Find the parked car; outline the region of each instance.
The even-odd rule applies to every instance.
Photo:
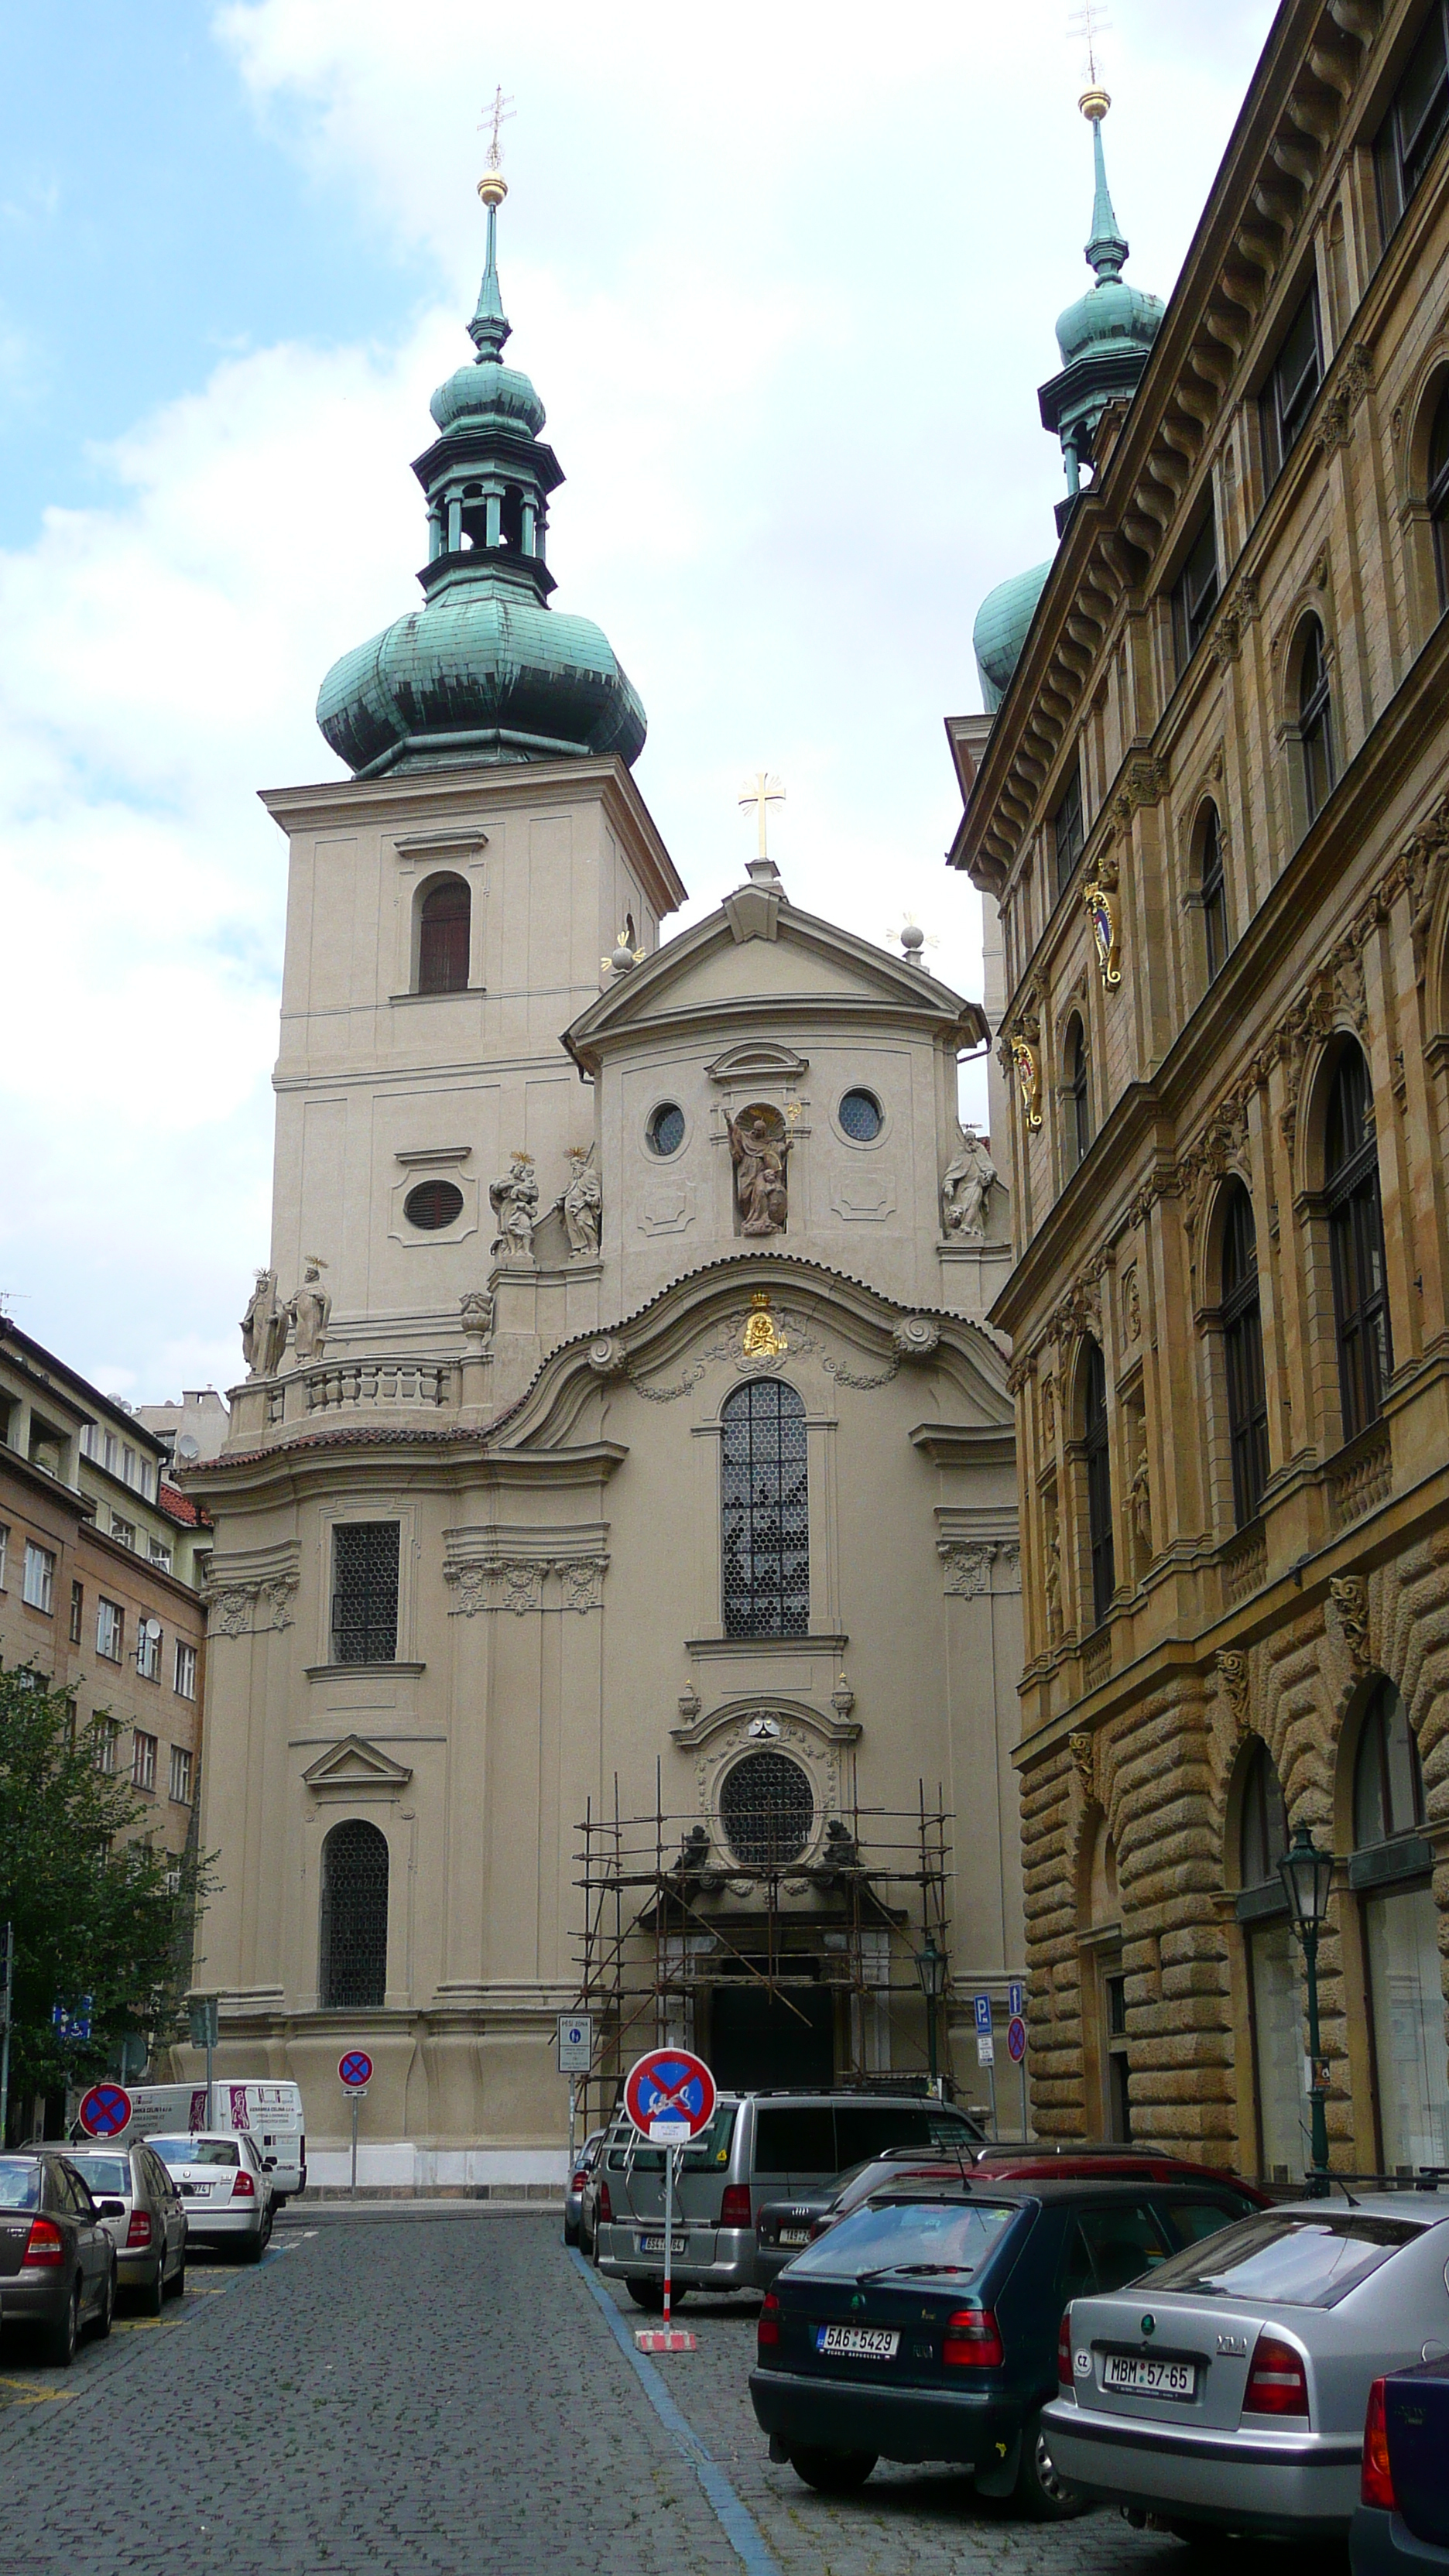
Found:
[[[153,2136],[148,2143],[174,2180],[185,2208],[189,2243],[231,2248],[247,2261],[258,2262],[271,2238],[275,2207],[271,2178],[250,2135],[213,2131]]]
[[[573,2163],[566,2190],[564,2209],[563,2240],[566,2246],[578,2247],[582,2243],[587,2251],[589,2240],[582,2236],[582,2223],[585,2186],[599,2159],[606,2134],[603,2129],[588,2135]]]
[[[61,2367],[70,2366],[80,2335],[89,2322],[99,2338],[110,2333],[117,2285],[116,2249],[85,2182],[63,2152],[46,2149],[0,2154],[0,2321],[38,2326],[45,2359]]]
[[[958,2161],[926,2156],[911,2148],[896,2148],[846,2174],[831,2191],[761,2204],[756,2221],[756,2278],[765,2287],[797,2252],[891,2181],[947,2178],[954,2172],[983,2171],[993,2180],[1066,2179],[1207,2182],[1231,2196],[1233,2216],[1270,2203],[1268,2195],[1228,2173],[1177,2158],[1129,2148],[1038,2148],[984,2147]]]
[[[185,2285],[187,2218],[180,2192],[165,2166],[147,2143],[136,2139],[124,2144],[67,2149],[68,2161],[86,2182],[116,2249],[118,2288],[138,2293],[145,2311],[159,2316],[166,2296],[182,2296]]]
[[[307,2175],[305,2117],[300,2089],[293,2080],[216,2078],[208,2095],[206,2084],[137,2085],[131,2088],[132,2115],[125,2139],[184,2131],[227,2131],[250,2134],[273,2173],[273,2190],[277,2208],[305,2188]]]
[[[805,2482],[830,2493],[862,2485],[878,2459],[955,2461],[971,2469],[983,2494],[1012,2497],[1033,2518],[1054,2519],[1082,2510],[1042,2432],[1042,2411],[1055,2392],[1061,2313],[1076,2289],[1119,2284],[1230,2224],[1243,2207],[1236,2188],[1213,2183],[1007,2182],[956,2175],[928,2180],[897,2178],[832,2227],[781,2271],[761,2310],[751,2397],[774,2458],[788,2458]]]
[[[1449,2354],[1373,2382],[1366,2415],[1359,2504],[1350,2529],[1350,2554],[1354,2576],[1443,2576],[1449,2565]]]
[[[1045,2412],[1047,2437],[1061,2473],[1090,2493],[1161,2521],[1185,2539],[1205,2538],[1214,2530],[1306,2540],[1346,2535],[1358,2501],[1365,2413],[1371,2382],[1418,2356],[1430,2338],[1449,2343],[1449,2205],[1423,2192],[1389,2192],[1351,2202],[1314,2200],[1259,2212],[1204,2245],[1194,2245],[1128,2292],[1076,2297],[1062,2323],[1060,2396]]]
[[[674,2297],[691,2288],[732,2292],[757,2287],[755,2213],[762,2199],[833,2190],[839,2174],[895,2144],[929,2151],[934,2144],[958,2140],[966,2153],[982,2140],[979,2126],[966,2115],[928,2096],[785,2091],[720,2096],[712,2126],[683,2155],[673,2241]],[[663,2298],[663,2150],[644,2145],[621,2113],[611,2124],[591,2198],[598,2267],[623,2281],[637,2305],[656,2311]]]

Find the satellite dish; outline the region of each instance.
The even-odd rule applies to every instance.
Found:
[[[176,1443],[176,1454],[178,1458],[188,1461],[195,1461],[200,1455],[199,1443],[195,1436],[184,1432]]]
[[[141,1623],[144,1634],[149,1638],[159,1638],[162,1633],[161,1621],[147,1618]]]

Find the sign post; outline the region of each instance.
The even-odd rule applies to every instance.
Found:
[[[695,2336],[672,2325],[673,2201],[679,2159],[685,2146],[708,2127],[716,2107],[716,2086],[711,2072],[704,2062],[687,2049],[667,2047],[653,2050],[636,2062],[625,2082],[623,2103],[637,2133],[662,2150],[664,2181],[663,2282],[662,2330],[636,2329],[635,2342],[641,2350],[655,2353],[695,2350]]]
[[[1009,2016],[1008,2049],[1018,2067],[1021,2098],[1021,2129],[1023,2145],[1028,2142],[1030,2134],[1026,2058],[1027,2042],[1025,1991],[1022,1981],[1012,1980],[1008,1986],[1008,2012]],[[1020,2024],[1020,2046],[1014,2044],[1013,2033]]]
[[[557,2058],[559,2073],[569,2075],[569,2182],[573,2176],[579,2075],[587,2077],[591,2069],[592,2055],[592,2017],[585,2013],[559,2015],[557,2034]]]
[[[210,2130],[213,2120],[213,2060],[219,2034],[219,1999],[216,1995],[191,1996],[188,2006],[191,2042],[194,2048],[204,2049],[206,2057],[206,2109],[205,2128]]]
[[[991,1998],[988,1992],[978,1992],[974,1999],[974,2008],[978,2063],[988,2071],[991,2132],[994,2141],[999,2137],[999,2127],[994,2066],[995,2056]]]
[[[373,2070],[373,2062],[366,2050],[350,2049],[341,2056],[338,2068],[339,2079],[349,2097],[351,2129],[350,2196],[355,2198],[357,2189],[358,2130],[360,2102],[365,2097]]]
[[[80,2125],[88,2137],[111,2138],[118,2136],[129,2126],[132,2114],[131,2096],[122,2086],[104,2080],[91,2087],[80,2102],[78,2117]]]

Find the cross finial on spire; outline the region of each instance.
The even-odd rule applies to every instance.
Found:
[[[479,131],[492,126],[484,174],[477,184],[477,192],[487,211],[487,240],[485,269],[476,310],[469,328],[480,359],[498,360],[511,331],[503,310],[496,266],[496,211],[509,191],[501,170],[500,128],[514,113],[512,101],[504,96],[500,85],[480,124]]]
[[[767,862],[769,857],[767,843],[767,815],[769,804],[785,800],[786,790],[778,777],[761,770],[744,783],[738,801],[742,809],[753,805],[757,809],[758,827],[758,862]]]
[[[1085,50],[1088,91],[1095,92],[1101,87],[1098,51],[1101,36],[1110,29],[1110,22],[1099,0],[1080,0],[1080,5],[1072,12],[1068,22],[1070,33],[1080,40]]]
[[[514,100],[504,95],[500,85],[496,88],[493,101],[485,110],[479,128],[480,132],[491,123],[491,137],[487,153],[487,168],[492,172],[501,168],[500,130],[502,123],[511,119],[515,112]]]

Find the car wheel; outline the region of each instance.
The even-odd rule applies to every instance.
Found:
[[[72,2365],[80,2333],[82,2291],[81,2280],[77,2277],[64,2313],[46,2328],[42,2342],[42,2348],[45,2360],[58,2368],[68,2368]]]
[[[159,2318],[163,2310],[165,2291],[164,2278],[165,2260],[164,2247],[158,2259],[154,2278],[143,2290],[141,2302],[142,2312],[148,2317]]]
[[[813,2489],[825,2494],[844,2494],[856,2491],[867,2481],[877,2463],[877,2455],[860,2452],[847,2452],[811,2447],[790,2449],[790,2463],[796,2474]]]
[[[97,2340],[104,2340],[110,2335],[114,2313],[117,2284],[117,2268],[114,2258],[108,2270],[101,2305],[94,2323],[94,2333]]]
[[[1038,2412],[1028,2418],[1022,2429],[1020,2462],[1015,2493],[1018,2506],[1029,2518],[1045,2522],[1073,2518],[1090,2510],[1091,2500],[1069,2485],[1057,2470],[1051,2456],[1048,2438]]]
[[[179,2300],[184,2297],[186,2281],[186,2265],[184,2248],[174,2274],[167,2288],[167,2295]]]
[[[260,2228],[256,2233],[242,2240],[241,2260],[251,2265],[259,2264],[265,2251],[265,2233]]]
[[[570,2221],[566,2219],[563,2228],[563,2242],[566,2248],[578,2248],[580,2241],[580,2233],[577,2221]]]

